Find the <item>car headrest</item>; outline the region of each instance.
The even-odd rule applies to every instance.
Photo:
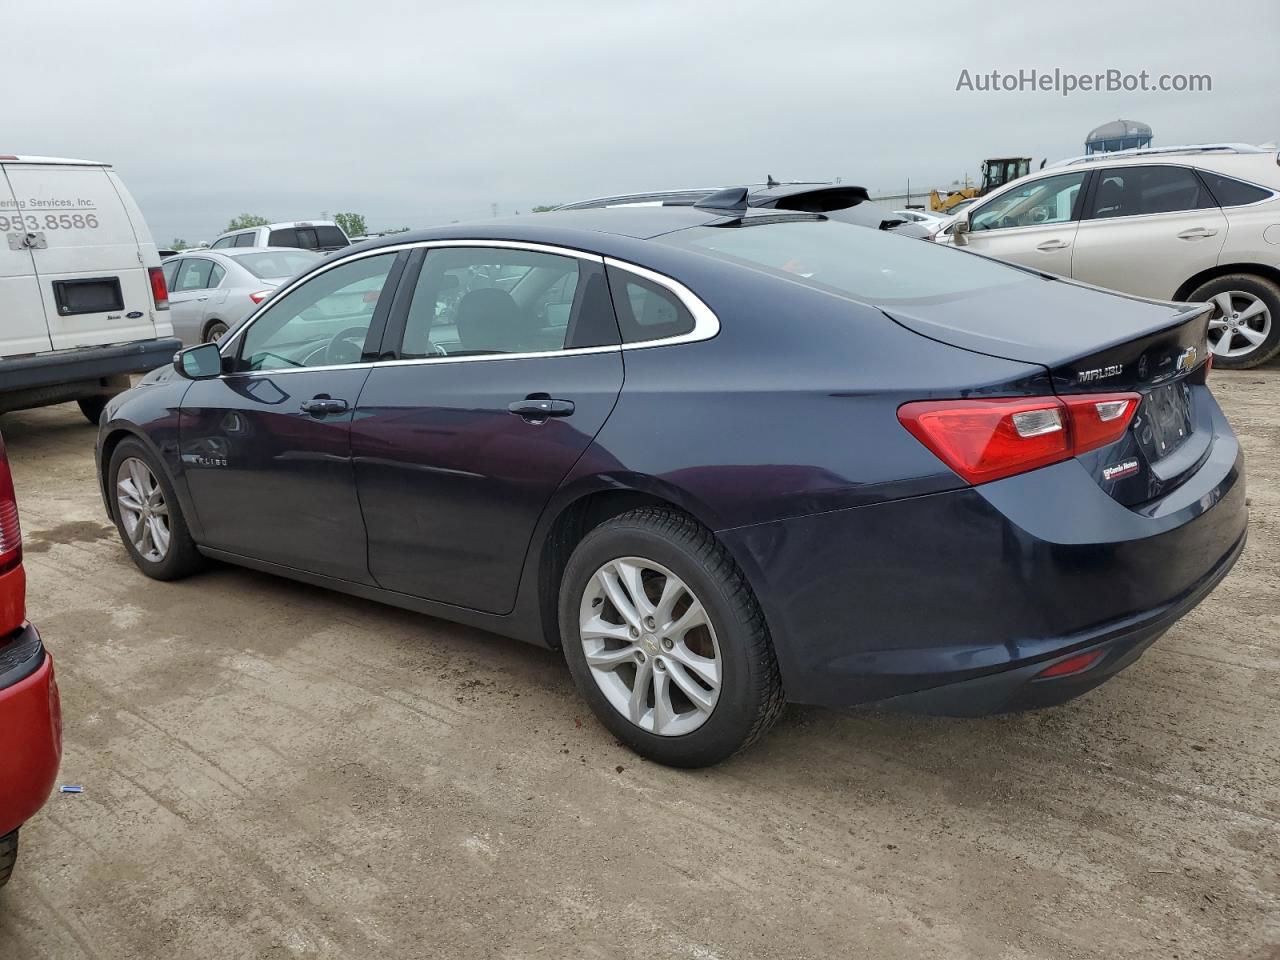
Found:
[[[491,287],[472,290],[463,296],[457,307],[456,324],[459,340],[464,351],[495,352],[517,352],[521,336],[520,309],[510,294],[498,288]]]

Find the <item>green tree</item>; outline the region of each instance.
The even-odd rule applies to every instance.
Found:
[[[254,214],[244,213],[239,216],[232,219],[227,226],[227,231],[231,231],[261,226],[269,225],[270,221],[262,216]]]
[[[365,219],[361,214],[349,213],[337,213],[333,215],[333,219],[349,237],[362,236],[368,233]]]
[[[175,238],[170,245],[170,249],[181,251],[187,249],[189,246],[188,242],[183,239],[179,239]]]
[[[538,205],[532,207],[532,212],[536,213],[549,212],[555,209],[555,205]]]

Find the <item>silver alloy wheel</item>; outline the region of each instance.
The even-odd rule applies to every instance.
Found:
[[[139,554],[149,562],[162,562],[168,554],[170,543],[169,515],[162,488],[146,463],[137,458],[130,457],[122,461],[117,474],[117,503],[126,534]]]
[[[1209,339],[1211,351],[1217,356],[1232,357],[1243,357],[1258,349],[1270,335],[1272,319],[1265,302],[1252,294],[1240,291],[1228,291],[1212,296],[1215,311],[1209,322]]]
[[[724,666],[714,628],[702,603],[679,577],[657,562],[637,557],[622,557],[602,565],[589,580],[580,603],[580,636],[587,664],[600,690],[619,713],[647,732],[663,736],[680,736],[698,729],[711,717],[720,693]]]
[[[205,342],[216,342],[227,332],[228,328],[226,324],[220,322],[216,322],[208,328]]]

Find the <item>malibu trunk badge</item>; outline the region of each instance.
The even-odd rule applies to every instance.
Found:
[[[1109,481],[1129,476],[1138,472],[1139,465],[1137,459],[1130,459],[1105,467],[1102,472],[1104,480]]]

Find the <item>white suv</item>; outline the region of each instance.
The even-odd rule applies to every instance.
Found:
[[[1019,179],[979,201],[937,238],[979,253],[1124,293],[1164,300],[1214,303],[1209,335],[1215,363],[1224,367],[1254,367],[1280,351],[1280,156],[1273,150],[1238,143],[1128,151],[1070,159]]]
[[[348,246],[351,242],[343,230],[334,221],[295,221],[270,224],[224,233],[212,243],[211,248],[219,249],[229,247],[285,247],[306,249],[327,252]]]

